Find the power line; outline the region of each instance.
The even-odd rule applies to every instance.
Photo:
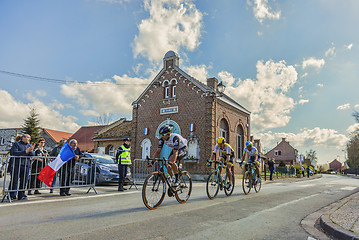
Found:
[[[0,74],[1,73],[17,77],[21,78],[32,79],[32,80],[48,82],[64,84],[77,84],[96,85],[114,85],[126,87],[127,86],[145,86],[149,84],[125,84],[105,82],[81,82],[70,80],[52,79],[54,78],[41,77],[29,75],[18,73],[11,72],[0,70]]]

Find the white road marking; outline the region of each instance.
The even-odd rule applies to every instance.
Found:
[[[37,203],[43,204],[41,203],[58,202],[71,201],[75,200],[84,199],[94,198],[103,197],[113,196],[120,195],[124,195],[137,193],[137,191],[133,191],[135,192],[121,192],[106,194],[101,195],[101,194],[94,195],[90,196],[89,195],[85,196],[73,197],[58,199],[40,200],[40,199],[36,201],[24,201],[18,202],[18,201],[11,203],[0,204],[0,208],[17,206],[22,205],[39,204]]]
[[[356,189],[356,187],[348,186],[346,187],[341,188],[341,190],[349,190],[350,191]]]
[[[303,185],[298,186],[300,187],[310,187],[316,185],[314,184],[307,184]]]

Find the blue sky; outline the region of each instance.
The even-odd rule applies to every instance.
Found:
[[[354,110],[359,110],[359,100],[357,96],[359,70],[359,35],[355,24],[359,22],[359,2],[355,0],[312,0],[290,1],[254,0],[193,1],[189,0],[158,0],[154,1],[124,0],[18,1],[2,0],[0,4],[0,71],[10,72],[62,80],[86,82],[86,84],[63,84],[16,77],[0,72],[0,100],[4,103],[0,107],[0,128],[20,126],[30,107],[35,106],[39,112],[43,127],[73,132],[83,125],[91,125],[100,114],[110,114],[113,120],[123,117],[131,118],[131,104],[162,67],[162,58],[168,50],[175,50],[180,56],[180,67],[194,77],[202,81],[210,77],[216,77],[228,85],[225,92],[252,112],[252,134],[263,141],[265,149],[269,150],[285,136],[301,154],[313,149],[317,151],[320,163],[325,163],[337,158],[344,160],[344,149],[351,130],[358,126],[351,115]]]

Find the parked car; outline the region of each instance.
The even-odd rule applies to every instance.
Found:
[[[92,153],[84,153],[84,158],[96,158],[96,164],[91,163],[86,160],[80,162],[76,162],[74,172],[75,172],[74,181],[87,181],[88,183],[92,183],[94,178],[93,177],[95,172],[96,174],[95,178],[96,182],[96,185],[107,183],[118,183],[119,177],[118,166],[115,160],[115,158],[109,155],[96,154]],[[129,180],[131,176],[131,171],[129,170],[126,177]]]

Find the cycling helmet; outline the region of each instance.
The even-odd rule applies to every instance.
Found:
[[[249,146],[252,147],[253,145],[254,144],[250,141],[247,141],[245,145],[247,146],[245,147]]]
[[[225,143],[225,138],[221,137],[220,136],[217,140],[217,142],[218,144]]]
[[[162,136],[167,134],[171,132],[172,128],[168,125],[165,125],[161,127],[159,131],[159,134],[162,135]]]

